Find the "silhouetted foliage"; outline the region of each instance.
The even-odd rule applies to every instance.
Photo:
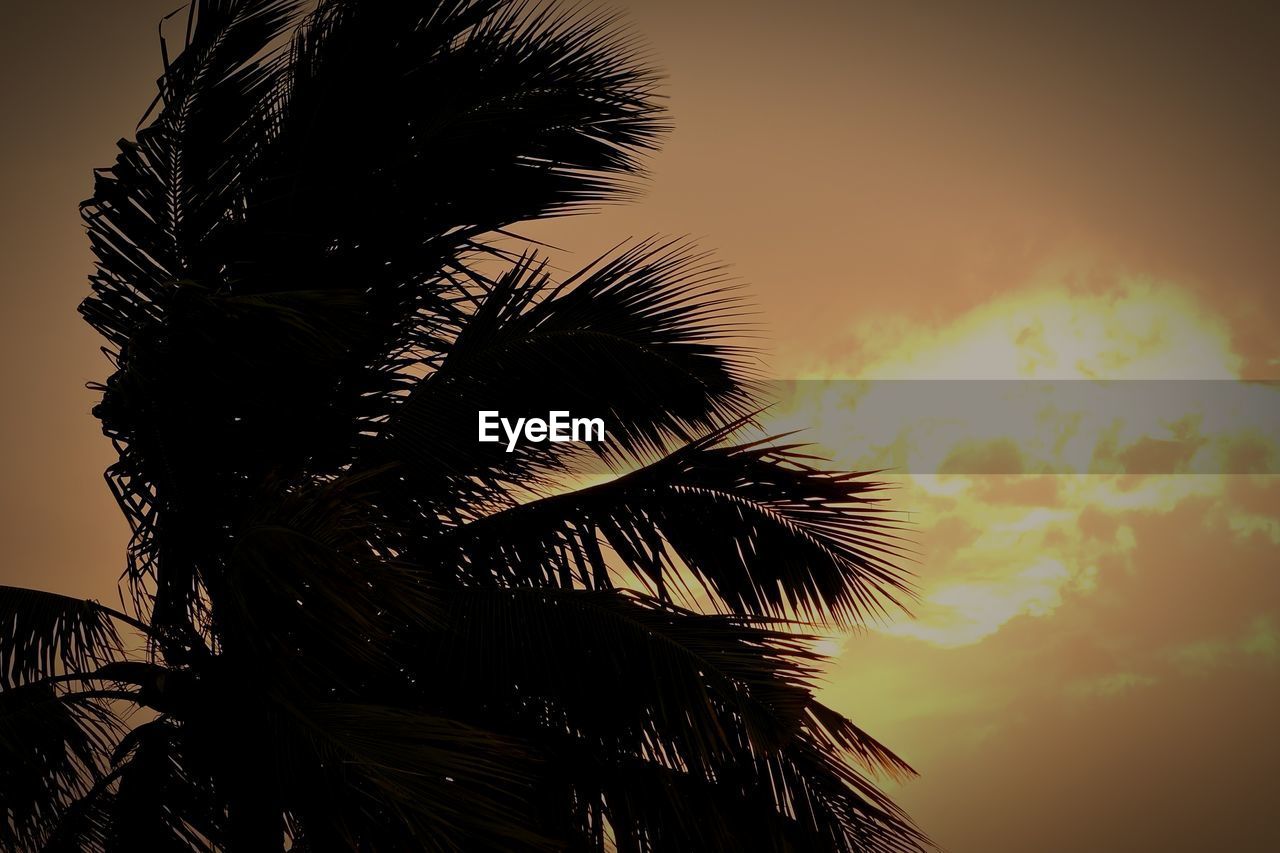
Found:
[[[797,445],[732,443],[754,410],[752,354],[740,345],[739,297],[707,257],[680,241],[647,240],[623,246],[561,281],[508,228],[629,195],[664,127],[652,72],[635,41],[607,15],[498,0],[320,0],[194,0],[179,51],[166,44],[158,98],[82,209],[98,265],[81,313],[104,338],[114,368],[95,411],[119,455],[106,477],[131,526],[122,610],[42,592],[0,587],[0,847],[17,850],[346,850],[901,851],[928,845],[870,779],[911,773],[902,761],[813,696],[819,656],[790,619],[850,627],[909,591],[873,480],[815,469]],[[595,448],[531,443],[512,453],[474,441],[477,409],[546,409],[546,403],[606,417],[611,441]],[[566,488],[594,451],[623,474],[587,489]]]

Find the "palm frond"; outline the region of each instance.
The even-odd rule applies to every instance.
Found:
[[[858,473],[836,473],[812,467],[800,448],[766,441],[737,446],[720,444],[726,433],[720,430],[689,444],[661,460],[608,483],[527,503],[452,529],[437,538],[437,553],[460,561],[472,579],[524,584],[610,586],[609,565],[598,543],[607,542],[621,565],[665,599],[678,593],[682,567],[686,567],[701,589],[735,614],[809,618],[846,627],[876,617],[914,593],[908,575],[896,565],[905,554],[901,527],[881,504],[883,484]]]
[[[95,780],[105,773],[114,745],[123,730],[120,722],[107,704],[95,696],[61,692],[54,685],[34,684],[0,690],[0,819],[0,848],[12,850],[33,849],[55,828],[63,812],[93,787]]]
[[[517,741],[458,722],[407,708],[366,704],[326,703],[291,708],[286,746],[294,760],[304,763],[294,771],[297,786],[288,796],[307,833],[316,838],[343,839],[348,848],[469,850],[476,849],[545,849],[548,841],[530,830],[534,823],[523,802],[532,779],[529,751]]]
[[[500,445],[476,443],[476,412],[499,408],[505,417],[544,416],[551,408],[606,421],[609,441],[595,448],[606,459],[643,459],[742,416],[752,408],[750,353],[732,341],[742,331],[739,298],[719,267],[688,243],[655,239],[606,255],[559,283],[553,282],[537,256],[528,255],[487,285],[456,339],[445,348],[438,368],[422,379],[380,431],[387,439],[370,453],[373,462],[402,463],[395,473],[418,477],[416,495],[475,476],[520,480],[570,464],[564,447],[526,444],[513,454]]]
[[[224,604],[223,629],[241,644],[238,654],[254,661],[265,677],[290,679],[322,673],[330,688],[360,682],[367,671],[399,670],[397,632],[406,624],[422,627],[438,622],[439,607],[421,573],[409,571],[380,540],[375,508],[363,499],[360,478],[347,478],[304,488],[277,488],[259,497],[258,510],[240,529],[217,594]]]
[[[109,808],[110,826],[105,847],[110,850],[213,851],[224,830],[225,819],[217,805],[206,779],[193,778],[181,746],[181,728],[168,718],[162,717],[133,729],[116,750],[115,758],[119,783],[112,796]]]
[[[868,780],[837,759],[829,764],[813,763],[814,752],[851,757],[869,771],[899,777],[913,773],[907,764],[812,696],[812,683],[820,657],[810,650],[809,638],[748,619],[691,613],[636,593],[574,590],[468,590],[449,594],[451,619],[437,644],[424,647],[423,681],[446,693],[462,712],[503,720],[547,752],[544,794],[557,790],[564,801],[541,814],[577,814],[561,831],[590,838],[593,822],[607,816],[621,850],[740,849],[745,813],[757,839],[772,838],[778,850],[859,850],[854,832],[895,835],[904,851],[922,849],[923,838]],[[809,801],[809,789],[823,791],[824,801]]]
[[[121,652],[121,644],[110,612],[95,602],[37,590],[0,585],[0,690],[25,684],[63,672],[83,672],[116,658]]]
[[[808,638],[727,616],[695,614],[631,592],[539,589],[499,590],[472,589],[449,592],[450,620],[423,657],[422,682],[454,685],[461,702],[505,706],[518,717],[534,708],[585,737],[602,738],[640,754],[652,749],[683,767],[714,768],[731,748],[722,730],[731,715],[756,752],[776,751],[806,723],[816,656],[809,649]]]
[[[102,776],[84,793],[62,811],[56,822],[46,834],[41,847],[42,853],[107,853],[114,825],[111,808],[120,767]]]
[[[811,721],[805,725],[825,750],[831,753],[848,755],[858,764],[872,773],[883,774],[893,780],[901,782],[917,775],[914,768],[843,715],[816,701],[811,701],[806,709]]]
[[[171,62],[166,53],[165,74],[159,79],[155,119],[138,133],[136,142],[120,141],[121,153],[112,169],[98,171],[93,198],[81,205],[99,268],[92,280],[95,293],[80,306],[85,318],[117,347],[125,345],[141,326],[155,319],[175,280],[191,275],[201,246],[233,206],[241,171],[256,145],[245,133],[284,67],[279,51],[269,49],[287,30],[302,6],[300,0],[192,0],[183,49]]]
[[[508,0],[450,0],[428,4],[331,1],[322,3],[297,34],[285,102],[273,134],[271,153],[259,168],[262,191],[251,201],[251,218],[269,232],[319,238],[321,247],[338,243],[331,255],[385,259],[398,276],[420,266],[424,254],[435,266],[473,238],[524,220],[567,211],[616,194],[640,167],[639,154],[652,148],[663,129],[654,96],[655,77],[632,39],[607,13],[551,12]]]
[[[223,834],[223,820],[207,781],[192,778],[181,745],[181,730],[172,719],[162,716],[133,729],[118,742],[111,757],[111,771],[99,777],[95,784],[65,809],[40,848],[48,853],[108,853],[121,850],[174,851],[212,853]]]
[[[584,849],[654,853],[713,851],[731,853],[745,848],[792,853],[860,853],[864,851],[918,853],[932,848],[930,842],[904,817],[869,804],[859,807],[857,796],[841,802],[809,797],[832,780],[783,774],[781,761],[745,761],[738,766],[722,768],[713,779],[649,762],[637,761],[611,763],[579,745],[557,752],[574,803],[588,820],[579,821],[569,832],[584,839]],[[611,836],[593,837],[590,819],[598,814],[605,819]]]

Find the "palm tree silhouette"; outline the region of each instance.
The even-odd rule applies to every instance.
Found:
[[[320,0],[194,0],[179,52],[166,50],[158,97],[82,209],[98,266],[81,313],[101,335],[114,368],[95,413],[119,454],[106,479],[132,527],[120,609],[39,591],[0,588],[0,847],[17,850],[768,850],[899,851],[929,844],[872,781],[911,768],[812,694],[820,657],[791,620],[850,627],[909,591],[874,481],[813,468],[798,446],[733,438],[756,410],[752,353],[741,345],[740,299],[708,257],[678,240],[629,243],[562,280],[507,228],[628,195],[664,129],[652,72],[636,42],[607,15],[498,0]],[[525,443],[514,450],[475,441],[477,411],[545,412],[549,407],[604,417],[610,440],[600,445]],[[563,487],[595,458],[625,473],[576,492]]]

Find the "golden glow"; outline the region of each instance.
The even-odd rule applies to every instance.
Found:
[[[1166,513],[1190,499],[1221,500],[1226,479],[1222,474],[1144,476],[1121,473],[1086,474],[1070,460],[1126,459],[1151,448],[1188,447],[1185,465],[1195,464],[1197,453],[1221,461],[1244,442],[1263,454],[1280,451],[1280,433],[1241,435],[1228,412],[1192,408],[1174,395],[1140,421],[1117,417],[1102,404],[1093,410],[1053,408],[1054,400],[1010,408],[1016,415],[993,432],[991,419],[959,406],[945,418],[913,416],[879,384],[809,383],[779,411],[771,429],[797,429],[843,469],[897,468],[894,503],[918,532],[922,597],[913,619],[896,617],[874,630],[949,648],[983,642],[1017,617],[1044,618],[1071,598],[1097,592],[1101,563],[1127,567],[1134,533],[1118,519],[1104,538],[1080,521],[1084,512],[1119,519],[1129,512]],[[988,302],[938,327],[903,321],[859,326],[865,360],[855,365],[826,365],[814,378],[937,379],[1238,379],[1242,360],[1233,350],[1227,323],[1175,285],[1135,277],[1103,291],[1082,293],[1071,286],[1070,269],[1060,266],[1020,290]],[[1233,511],[1227,522],[1240,536],[1257,531],[1280,542],[1280,519]],[[992,459],[1001,470],[1027,473],[947,474],[949,464]],[[1037,393],[1044,387],[1010,382],[1010,395]],[[1205,469],[1224,470],[1202,457]]]

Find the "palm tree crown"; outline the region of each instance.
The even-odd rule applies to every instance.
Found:
[[[20,850],[689,850],[902,851],[928,844],[871,779],[911,773],[902,761],[813,696],[819,658],[794,622],[851,627],[910,592],[873,480],[819,469],[794,445],[733,438],[756,410],[752,353],[742,345],[739,296],[708,257],[682,241],[629,242],[571,275],[559,276],[508,228],[629,195],[664,130],[653,74],[636,42],[607,15],[500,0],[192,0],[179,50],[166,44],[158,97],[82,208],[97,265],[82,315],[105,338],[113,369],[94,412],[119,453],[106,478],[131,526],[121,609],[43,592],[0,587],[0,848]],[[603,445],[477,443],[476,412],[545,413],[549,408],[602,416],[610,431]],[[593,458],[620,473],[593,486],[569,489]]]

